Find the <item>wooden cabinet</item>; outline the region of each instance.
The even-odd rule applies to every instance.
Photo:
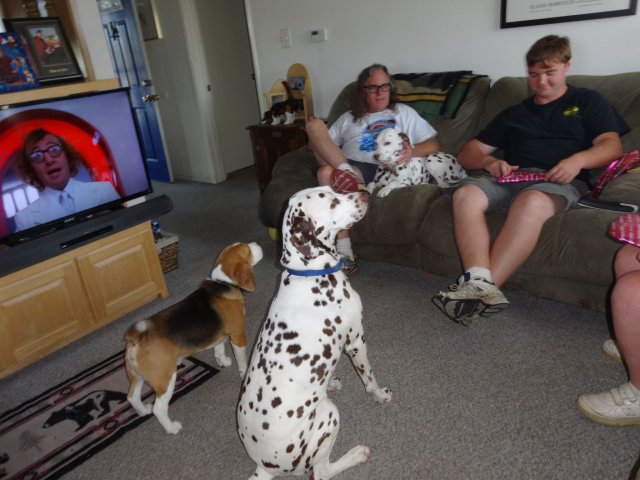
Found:
[[[290,125],[279,125],[275,126],[259,124],[247,127],[251,138],[256,171],[259,183],[260,190],[261,194],[270,180],[273,167],[278,158],[284,154],[303,147],[307,144],[307,139],[304,127],[304,121],[297,121]]]
[[[106,324],[142,306],[157,297],[165,298],[168,294],[149,223],[145,222],[16,272],[0,278],[0,378],[10,374]]]

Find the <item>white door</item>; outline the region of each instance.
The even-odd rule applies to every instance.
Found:
[[[259,122],[260,118],[246,18],[243,1],[238,0],[194,0],[203,44],[202,50],[206,61],[218,139],[226,174],[254,164],[250,138],[246,127]]]

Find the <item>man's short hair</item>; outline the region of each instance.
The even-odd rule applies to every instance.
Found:
[[[545,64],[555,61],[562,63],[567,63],[571,58],[571,47],[568,37],[562,37],[555,35],[548,35],[535,42],[526,54],[526,61],[528,68],[540,63]]]

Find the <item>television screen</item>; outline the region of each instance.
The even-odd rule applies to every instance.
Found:
[[[12,244],[82,221],[101,212],[120,207],[122,203],[152,191],[127,88],[103,91],[0,107],[0,183],[2,187],[2,208],[0,212],[0,242]]]

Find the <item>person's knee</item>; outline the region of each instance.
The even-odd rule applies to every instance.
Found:
[[[463,209],[468,212],[471,209],[485,212],[488,205],[488,198],[481,188],[473,184],[464,184],[454,191],[452,198],[452,205],[454,210]]]
[[[316,118],[312,118],[307,121],[305,126],[305,130],[311,142],[315,140],[316,141],[321,138],[328,137],[328,131],[327,127],[325,123],[322,119]]]
[[[533,219],[537,218],[544,221],[562,210],[566,204],[566,199],[558,195],[553,195],[537,190],[528,190],[519,194],[513,201],[509,210],[514,211],[527,218]]]

